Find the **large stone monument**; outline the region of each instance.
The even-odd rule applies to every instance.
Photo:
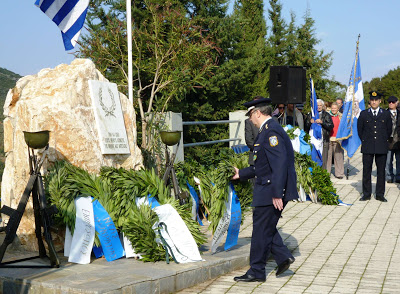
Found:
[[[13,89],[9,90],[4,107],[4,148],[6,155],[6,159],[1,188],[1,204],[16,208],[29,178],[28,153],[28,148],[24,140],[23,130],[32,132],[44,130],[50,130],[49,153],[46,167],[57,160],[65,159],[74,165],[83,168],[91,173],[99,173],[101,166],[108,166],[138,169],[142,166],[143,159],[140,150],[137,145],[136,118],[133,106],[123,94],[119,93],[123,119],[125,125],[130,154],[109,154],[103,155],[100,145],[98,130],[95,119],[94,109],[89,88],[89,80],[107,81],[96,68],[92,61],[85,59],[76,59],[70,65],[62,64],[53,69],[43,69],[38,74],[22,77]],[[34,220],[31,200],[27,206],[18,231],[18,236],[22,244],[31,249],[36,249],[37,244],[34,232]]]

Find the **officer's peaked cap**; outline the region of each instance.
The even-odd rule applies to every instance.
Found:
[[[244,103],[244,106],[247,107],[247,111],[246,116],[249,116],[250,112],[255,108],[263,106],[265,106],[271,103],[272,100],[269,98],[262,98],[254,100]]]
[[[383,94],[380,93],[376,91],[371,91],[369,92],[370,96],[370,100],[381,99],[382,99]]]

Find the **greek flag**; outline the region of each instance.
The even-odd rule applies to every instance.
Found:
[[[312,160],[316,162],[320,166],[322,166],[323,139],[322,136],[322,125],[314,122],[311,126],[309,133],[311,140],[312,147],[311,154]],[[311,111],[312,119],[316,120],[320,118],[319,116],[317,102],[317,97],[315,92],[314,85],[312,78],[310,78],[310,83],[311,95],[310,99]]]
[[[351,72],[349,84],[346,94],[343,115],[338,128],[337,136],[337,140],[342,140],[341,145],[346,151],[349,158],[351,158],[357,150],[361,144],[361,140],[358,136],[357,123],[360,112],[365,109],[364,98],[362,83],[361,71],[358,47],[357,47],[355,61]]]
[[[39,7],[59,28],[61,31],[64,44],[65,50],[70,50],[74,48],[76,44],[78,39],[86,17],[87,9],[89,4],[89,0],[36,0],[35,5]]]

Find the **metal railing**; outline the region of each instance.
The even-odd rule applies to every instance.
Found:
[[[240,124],[242,122],[239,120],[221,120],[217,121],[198,121],[186,122],[182,122],[182,126],[189,125],[202,125],[217,124],[236,123]],[[183,147],[190,147],[194,146],[207,145],[219,143],[223,143],[233,141],[237,141],[241,139],[239,138],[233,138],[231,139],[223,139],[219,140],[207,141],[193,143],[189,143],[183,144]]]

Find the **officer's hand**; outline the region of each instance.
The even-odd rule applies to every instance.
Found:
[[[234,166],[235,172],[235,174],[232,178],[232,180],[236,180],[239,179],[239,169],[235,167]]]
[[[322,120],[320,119],[315,120],[316,123],[322,124]]]
[[[283,202],[281,198],[272,198],[274,207],[280,211],[283,210]]]

